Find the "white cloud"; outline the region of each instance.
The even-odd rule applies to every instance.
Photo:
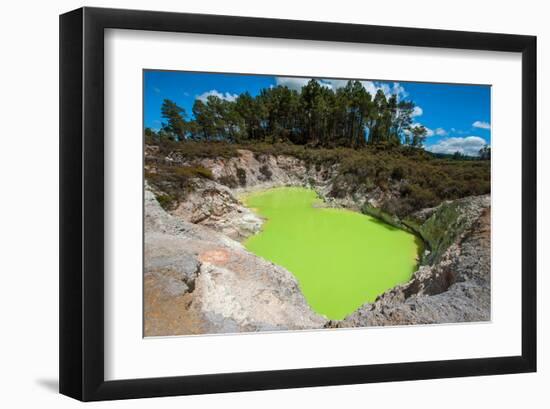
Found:
[[[389,96],[391,93],[391,89],[389,85],[385,83],[377,83],[379,84],[374,83],[374,85],[376,88],[376,90],[380,89],[386,96]]]
[[[361,82],[363,86],[366,90],[368,92],[372,95],[374,96],[376,93],[377,92],[377,88],[374,82],[368,81],[361,81]]]
[[[408,94],[403,86],[396,82],[394,82],[393,85],[392,90],[393,94],[397,94],[398,96],[398,98],[405,98],[409,95]]]
[[[285,86],[292,90],[301,91],[302,87],[306,85],[312,79],[310,78],[286,77],[276,77],[276,84],[278,85]],[[340,80],[317,80],[320,84],[320,85],[331,89],[335,89],[334,88],[331,81],[335,83]]]
[[[424,127],[426,130],[426,137],[431,137],[435,134],[433,130],[429,128],[424,126]],[[407,135],[412,135],[412,131],[408,129],[406,129],[402,132]],[[422,126],[423,126],[422,124],[418,123],[413,123],[411,126],[411,128]]]
[[[295,90],[300,91],[302,87],[306,85],[310,79],[308,78],[285,77],[276,77],[276,81],[277,85],[285,86],[291,89]]]
[[[437,153],[452,154],[459,151],[462,154],[470,156],[477,156],[481,148],[486,145],[486,141],[482,138],[477,136],[468,136],[466,137],[452,137],[442,140],[435,144],[426,147],[426,149],[432,152]]]
[[[236,94],[232,94],[228,92],[224,93],[222,93],[216,90],[209,90],[211,91],[207,91],[200,95],[197,95],[196,98],[204,102],[206,102],[208,97],[211,96],[215,96],[223,100],[226,100],[231,102],[235,101],[238,97],[238,95]]]
[[[417,106],[416,105],[413,109],[412,115],[410,116],[414,117],[421,116],[423,113],[423,109],[421,107]]]
[[[490,123],[482,121],[476,121],[471,125],[474,127],[484,129],[491,129],[491,127]]]
[[[331,88],[335,91],[336,89],[345,87],[348,82],[348,80],[340,79],[324,79],[321,81],[325,84],[330,85],[330,89]]]
[[[161,92],[160,88],[156,87],[155,88],[154,86],[153,91],[158,94]]]
[[[414,123],[410,126],[413,127],[413,128],[416,127],[424,126],[424,127],[426,130],[426,136],[429,137],[434,136],[435,132],[431,129],[427,127],[420,123]],[[411,134],[411,132],[409,131],[407,131],[404,133]]]
[[[451,129],[450,127],[450,133],[452,134],[463,135],[469,133],[469,132],[452,127]]]
[[[436,135],[441,136],[445,136],[449,133],[444,129],[439,127],[440,128],[436,128],[434,132],[435,132]]]
[[[409,95],[401,84],[395,81],[392,85],[387,83],[368,81],[360,81],[363,86],[373,97],[380,88],[388,98],[391,94],[397,94],[399,100],[405,98]],[[275,77],[277,85],[285,86],[291,89],[299,91],[312,79],[310,78],[284,77]],[[345,79],[317,79],[320,85],[331,89],[335,91],[346,86],[349,80]]]
[[[382,90],[383,93],[388,97],[393,94],[397,94],[398,99],[400,100],[409,96],[404,87],[397,82],[394,82],[390,87],[390,84],[386,83],[370,81],[360,81],[364,87],[370,94],[374,96],[378,90]],[[420,110],[418,115],[422,115],[422,110],[418,107]]]

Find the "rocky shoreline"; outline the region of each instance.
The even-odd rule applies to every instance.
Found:
[[[429,230],[434,224],[455,236],[449,247],[433,249],[409,282],[391,289],[378,297],[374,303],[367,303],[341,321],[327,323],[327,327],[351,327],[381,325],[399,325],[489,321],[490,317],[490,281],[491,277],[490,260],[490,196],[467,198],[444,204],[434,211],[433,215],[420,227],[421,231]],[[446,213],[451,205],[454,211],[451,219]],[[429,264],[426,259],[433,260]]]
[[[145,335],[149,336],[352,327],[379,325],[396,325],[483,321],[490,320],[490,195],[468,197],[417,212],[403,220],[390,217],[388,221],[415,231],[427,244],[428,250],[410,281],[387,291],[374,302],[366,304],[340,321],[331,321],[311,310],[301,292],[297,281],[290,272],[247,251],[239,242],[261,229],[262,220],[239,202],[238,196],[251,191],[279,186],[303,186],[314,188],[329,206],[344,207],[354,210],[377,210],[383,201],[398,194],[397,188],[387,190],[359,188],[344,197],[331,197],[332,181],[337,169],[309,166],[299,159],[288,156],[258,155],[241,149],[238,156],[230,158],[202,159],[191,161],[169,154],[164,160],[177,166],[200,165],[212,173],[212,179],[197,178],[193,191],[180,203],[168,212],[161,207],[155,197],[160,193],[157,188],[145,183],[145,255],[144,278],[145,300]],[[220,181],[233,181],[230,187]],[[151,165],[149,171],[156,171]]]
[[[313,312],[309,307],[293,275],[285,269],[251,254],[238,242],[207,227],[187,222],[169,214],[161,208],[150,189],[146,185],[145,196],[145,231],[144,300],[145,336],[181,335],[321,328],[327,320]]]

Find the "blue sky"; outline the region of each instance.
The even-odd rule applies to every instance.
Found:
[[[446,153],[460,152],[473,155],[485,144],[490,144],[491,131],[490,127],[491,93],[490,85],[469,85],[363,80],[363,84],[368,91],[374,94],[377,89],[382,89],[386,94],[397,93],[400,99],[413,100],[417,106],[414,118],[414,122],[425,126],[428,130],[428,137],[425,144],[427,149],[435,152]],[[144,122],[146,127],[157,129],[161,126],[160,106],[165,98],[173,100],[187,112],[188,118],[192,118],[192,107],[196,98],[204,99],[209,95],[216,95],[224,99],[233,100],[241,93],[247,91],[253,96],[258,94],[261,89],[280,84],[298,90],[311,78],[301,78],[253,75],[207,73],[195,73],[179,71],[156,71],[146,70],[144,74]],[[343,86],[348,80],[320,79],[321,83],[333,89]]]

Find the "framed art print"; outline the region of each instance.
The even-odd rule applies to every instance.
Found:
[[[536,371],[536,38],[527,36],[160,12],[83,8],[60,16],[61,148],[60,392],[83,401],[529,372]]]

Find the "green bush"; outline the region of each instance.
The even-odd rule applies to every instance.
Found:
[[[238,156],[237,146],[226,142],[192,142],[194,141],[177,142],[167,139],[163,139],[155,145],[159,146],[160,153],[166,155],[172,152],[177,152],[182,157],[187,159],[208,158],[218,157],[229,158]]]
[[[268,166],[264,164],[265,165],[260,166],[259,170],[262,175],[264,176],[265,180],[271,180],[272,174],[272,173]]]
[[[163,208],[167,210],[171,210],[191,192],[195,189],[195,180],[199,178],[214,179],[210,170],[201,166],[174,166],[160,165],[155,168],[155,171],[145,171],[145,178],[149,184],[156,188],[156,190],[163,193],[157,195],[157,199]]]
[[[403,179],[405,175],[405,171],[404,171],[403,167],[399,166],[395,166],[397,167],[394,167],[391,174],[391,178],[394,180],[395,180],[399,181]]]
[[[449,157],[439,157],[423,150],[406,146],[394,147],[387,145],[377,145],[356,149],[342,147],[332,148],[313,148],[309,146],[284,143],[271,143],[259,142],[243,144],[234,144],[219,142],[176,142],[165,139],[160,146],[158,156],[148,158],[148,165],[155,168],[157,174],[146,174],[146,178],[160,190],[181,201],[187,192],[193,191],[196,178],[213,178],[210,171],[201,166],[189,166],[171,167],[163,165],[163,158],[172,152],[191,162],[201,158],[229,158],[238,156],[238,149],[247,149],[253,152],[255,158],[262,163],[260,170],[262,176],[268,180],[272,177],[272,171],[267,164],[268,155],[276,156],[280,155],[291,156],[303,161],[306,168],[321,171],[335,166],[336,174],[332,182],[331,196],[341,198],[360,189],[369,191],[378,188],[390,193],[382,204],[387,213],[403,216],[426,207],[431,207],[447,200],[453,200],[463,197],[490,193],[490,161],[465,158],[455,160]],[[229,187],[246,186],[246,170],[236,167],[236,178],[221,178],[217,181]]]
[[[237,167],[236,170],[237,177],[240,185],[241,186],[243,187],[246,186],[246,172],[244,169]]]
[[[236,188],[238,185],[237,179],[233,176],[229,175],[227,176],[223,176],[218,179],[218,182],[230,188]]]
[[[166,210],[170,210],[174,205],[175,201],[175,198],[170,195],[166,194],[158,194],[156,197],[157,201],[159,202],[160,206]]]
[[[211,170],[206,168],[202,166],[186,166],[182,167],[175,167],[173,171],[176,175],[187,178],[197,177],[201,177],[212,180],[213,176]]]

